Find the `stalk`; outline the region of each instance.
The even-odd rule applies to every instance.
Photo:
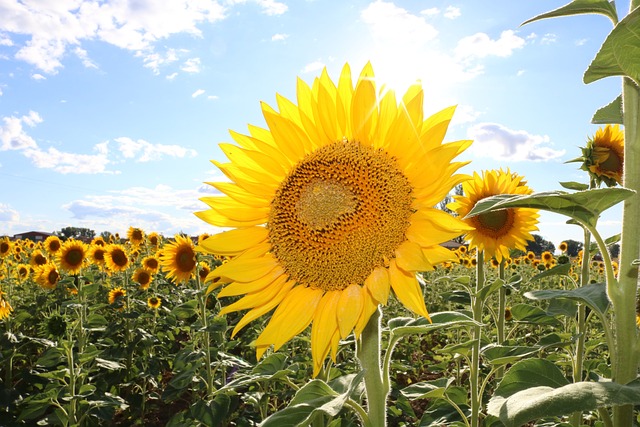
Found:
[[[505,335],[504,331],[505,327],[506,294],[506,289],[503,284],[499,290],[499,312],[497,318],[497,344],[502,345],[505,340]],[[499,269],[499,277],[504,283],[505,279],[505,260],[503,259],[500,264]],[[504,374],[504,366],[501,366],[496,372],[496,378],[501,379]]]
[[[479,384],[480,356],[481,328],[478,324],[482,322],[482,313],[483,301],[478,298],[477,294],[484,284],[485,279],[484,272],[484,252],[480,250],[477,251],[476,280],[474,295],[471,297],[472,305],[473,321],[479,322],[472,327],[472,336],[473,342],[472,353],[472,357],[470,369],[470,379],[471,421],[471,427],[478,427],[480,422],[481,398]]]
[[[386,404],[387,396],[389,392],[388,381],[383,379],[383,374],[381,370],[380,349],[380,327],[381,315],[379,307],[372,315],[357,342],[356,355],[364,372],[364,380],[367,399],[367,410],[369,422],[365,427],[387,427],[386,414]]]
[[[623,116],[625,136],[624,157],[624,186],[637,192],[623,202],[621,249],[619,267],[619,279],[607,284],[607,289],[613,306],[615,335],[617,355],[612,362],[612,378],[616,383],[625,384],[635,379],[637,375],[638,359],[638,340],[635,316],[636,291],[638,284],[638,266],[632,263],[640,257],[640,194],[640,141],[640,92],[637,85],[628,77],[623,77]],[[632,426],[633,418],[633,408],[630,404],[614,408],[614,426]],[[634,0],[630,2],[632,9],[640,5],[640,0]]]

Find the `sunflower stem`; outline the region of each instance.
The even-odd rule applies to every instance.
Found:
[[[480,423],[481,398],[479,385],[480,363],[481,325],[479,325],[482,321],[482,315],[483,301],[477,297],[479,291],[484,284],[485,279],[484,270],[484,252],[478,249],[477,254],[476,277],[475,290],[471,298],[473,319],[476,323],[472,328],[472,338],[473,342],[469,381],[470,385],[471,415],[471,427],[478,427]]]
[[[386,401],[389,390],[388,385],[388,381],[383,380],[383,371],[381,370],[380,347],[381,336],[380,331],[381,313],[379,308],[374,312],[363,330],[358,342],[356,355],[364,372],[364,380],[367,399],[367,406],[368,424],[365,419],[365,427],[386,427]]]
[[[636,378],[639,357],[638,330],[635,325],[638,278],[638,266],[632,263],[640,257],[640,199],[640,140],[640,90],[632,79],[623,77],[623,117],[625,137],[623,174],[625,187],[637,192],[623,202],[621,244],[618,281],[615,280],[607,285],[613,308],[617,357],[612,362],[612,380],[625,385]],[[614,426],[627,426],[633,423],[633,407],[629,405],[614,408]],[[631,8],[639,6],[640,1],[634,0],[630,3]]]
[[[503,345],[505,338],[504,328],[505,328],[506,295],[506,288],[504,287],[505,273],[505,261],[504,259],[500,262],[499,271],[499,278],[503,281],[503,285],[499,288],[499,304],[497,320],[497,341],[498,345]],[[501,366],[496,372],[496,378],[501,379],[504,374],[504,366]]]

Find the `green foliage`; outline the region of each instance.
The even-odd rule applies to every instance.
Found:
[[[534,253],[535,255],[540,256],[543,252],[547,251],[553,253],[555,250],[555,245],[551,242],[548,241],[541,236],[537,234],[532,234],[534,240],[527,241],[526,250]]]
[[[524,22],[523,25],[543,19],[582,14],[600,14],[609,17],[614,24],[618,21],[617,14],[613,1],[603,0],[573,0],[573,1],[561,7],[546,13],[539,15]]]
[[[592,118],[591,123],[596,124],[623,124],[622,95],[620,95],[610,103],[598,109]]]

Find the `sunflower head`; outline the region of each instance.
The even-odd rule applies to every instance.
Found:
[[[188,236],[176,235],[174,242],[169,243],[164,245],[162,255],[160,259],[161,269],[167,273],[167,277],[177,283],[181,283],[189,281],[194,275],[196,268],[196,254],[193,242]]]
[[[44,242],[44,247],[46,251],[50,254],[54,254],[58,252],[61,248],[62,247],[62,243],[58,236],[53,235],[48,237],[47,238]]]
[[[120,287],[117,287],[110,290],[108,296],[108,300],[109,304],[123,306],[124,304],[123,299],[126,295],[127,294],[126,290]]]
[[[88,251],[88,256],[93,264],[101,266],[105,265],[105,257],[107,250],[106,246],[101,245],[92,243]]]
[[[147,256],[142,259],[141,264],[144,268],[153,273],[157,273],[159,269],[160,266],[158,258],[155,256]]]
[[[567,242],[564,241],[560,243],[558,247],[559,250],[564,253],[567,252],[568,248],[568,246]]]
[[[127,238],[131,244],[132,245],[136,247],[137,247],[143,244],[145,240],[145,232],[140,228],[130,226],[127,232]]]
[[[8,237],[4,237],[0,239],[0,258],[4,258],[8,257],[12,254],[14,245]]]
[[[574,160],[582,162],[581,169],[586,170],[598,186],[603,182],[609,187],[622,184],[624,160],[624,134],[619,125],[606,125],[604,128],[600,127],[592,137],[588,138],[586,147],[582,148],[582,157]]]
[[[71,274],[78,274],[83,266],[87,255],[87,246],[82,242],[75,239],[66,240],[57,254],[57,260],[61,270],[65,271]]]
[[[35,271],[35,279],[37,283],[41,286],[46,289],[55,289],[61,277],[57,267],[54,263],[47,263],[47,264],[37,267]]]
[[[11,314],[13,310],[12,306],[10,305],[9,301],[5,300],[3,296],[2,292],[0,292],[0,320],[2,320],[8,318]]]
[[[118,272],[125,271],[129,267],[130,263],[129,256],[124,246],[120,244],[111,244],[106,247],[106,251],[104,255],[105,260],[105,264],[109,272]]]
[[[102,236],[98,236],[94,238],[93,238],[91,242],[91,246],[92,245],[103,247],[107,244]]]
[[[147,235],[147,239],[148,245],[154,248],[158,248],[160,244],[162,239],[160,235],[156,232],[152,232]]]
[[[149,308],[156,310],[161,306],[161,302],[162,302],[161,298],[154,296],[147,298],[147,304]]]
[[[466,233],[466,239],[470,241],[470,247],[476,247],[484,251],[486,257],[494,257],[499,261],[509,257],[511,249],[526,250],[526,242],[533,239],[531,232],[537,230],[537,224],[539,215],[537,210],[526,208],[512,208],[483,213],[463,220],[474,229]],[[502,194],[523,195],[532,193],[531,189],[525,184],[522,177],[509,171],[497,170],[483,171],[482,176],[475,172],[473,179],[463,182],[463,195],[454,196],[454,202],[448,204],[448,208],[454,211],[461,217],[465,217],[481,199]]]
[[[211,183],[223,196],[202,198],[211,209],[196,214],[215,227],[227,227],[233,230],[211,236],[199,243],[199,250],[231,258],[209,274],[210,288],[231,282],[217,296],[243,296],[238,301],[224,308],[220,314],[249,309],[234,330],[234,335],[249,322],[275,309],[268,324],[256,341],[258,358],[273,345],[276,350],[312,323],[311,344],[315,376],[329,353],[335,358],[339,342],[353,331],[358,337],[379,304],[386,304],[391,290],[404,305],[418,315],[428,315],[416,272],[430,270],[443,261],[456,259],[455,253],[439,245],[469,229],[462,221],[434,208],[465,177],[455,173],[464,163],[452,160],[470,145],[470,141],[442,143],[455,108],[448,108],[428,118],[423,117],[423,90],[419,83],[411,86],[399,101],[393,91],[378,90],[372,67],[367,63],[354,84],[349,66],[345,65],[337,82],[332,81],[325,69],[311,86],[298,79],[297,94],[298,105],[277,94],[278,110],[262,103],[262,110],[268,128],[249,126],[249,136],[231,132],[236,144],[220,144],[230,162],[213,162],[231,181]]]
[[[140,289],[144,290],[148,289],[153,279],[152,273],[144,268],[140,268],[135,271],[133,276],[133,280],[140,285]]]
[[[33,251],[32,250],[29,261],[32,266],[35,267],[43,265],[47,263],[48,261],[47,257],[45,256],[41,250],[37,249]]]

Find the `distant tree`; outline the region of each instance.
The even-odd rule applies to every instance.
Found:
[[[530,251],[539,256],[545,251],[554,252],[555,250],[555,245],[549,241],[548,241],[541,236],[537,234],[532,234],[534,241],[528,241],[526,247],[527,251]]]
[[[567,243],[567,255],[571,257],[577,257],[579,250],[580,252],[583,248],[583,243],[581,242],[570,239],[563,241]]]
[[[611,258],[618,258],[620,253],[620,247],[619,243],[613,243],[609,248],[609,250]]]
[[[59,231],[53,233],[63,240],[67,240],[71,238],[81,240],[87,242],[91,241],[95,236],[95,231],[88,228],[74,227],[64,227]]]
[[[108,231],[102,231],[100,234],[100,238],[101,236],[103,240],[108,243],[110,240],[111,235],[112,237],[112,233]]]
[[[459,216],[447,207],[448,204],[454,201],[453,196],[463,195],[463,189],[461,184],[457,184],[450,193],[446,195],[444,199],[437,204],[436,208],[445,212],[455,217]],[[461,244],[465,243],[465,238],[461,235],[451,240]]]

